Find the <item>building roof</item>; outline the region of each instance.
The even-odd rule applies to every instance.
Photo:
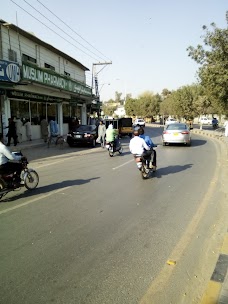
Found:
[[[89,71],[89,69],[73,58],[65,53],[57,49],[51,45],[38,38],[34,35],[22,29],[11,23],[7,23],[7,22],[1,19],[0,20],[0,25],[2,25],[11,29],[23,36],[36,43],[57,54],[66,59],[70,62],[78,66],[85,71]]]

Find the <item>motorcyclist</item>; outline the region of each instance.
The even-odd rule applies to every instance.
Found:
[[[157,146],[153,143],[153,142],[149,136],[144,134],[144,128],[140,127],[138,131],[139,131],[139,137],[143,138],[148,146],[149,146],[152,152],[153,156],[152,164],[154,171],[156,168],[156,157],[157,159],[156,151],[152,148]]]
[[[118,131],[115,129],[114,129],[112,124],[109,124],[109,125],[106,131],[106,143],[113,142],[113,148],[115,152],[116,146],[116,136],[118,135]]]
[[[213,129],[216,129],[218,126],[218,122],[217,118],[213,117],[212,122]]]
[[[143,138],[139,137],[139,129],[135,129],[133,132],[134,136],[130,141],[129,147],[130,151],[134,156],[136,159],[137,157],[138,156],[143,156],[149,159],[148,160],[152,159],[151,158],[152,151]],[[138,165],[138,163],[137,163],[138,169],[141,170],[141,166]]]
[[[22,169],[22,165],[19,161],[23,159],[24,157],[20,155],[15,155],[12,153],[10,151],[3,142],[3,136],[4,135],[0,134],[0,170],[6,173],[11,172],[16,172],[16,183],[21,183],[21,179],[20,176]]]

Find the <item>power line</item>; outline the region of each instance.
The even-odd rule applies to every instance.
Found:
[[[27,11],[12,0],[9,0],[12,2],[28,14],[33,18],[35,19],[46,27],[57,35],[70,44],[81,51],[85,54],[91,58],[95,60],[97,60],[97,59],[91,56],[76,46],[62,36],[56,32],[48,26],[34,16]]]
[[[78,36],[87,43],[99,53],[103,56],[109,60],[110,60],[110,59],[98,50],[86,40],[79,34],[74,30],[67,24],[56,15],[43,4],[42,3],[41,1],[37,0],[37,2],[38,2],[44,7],[59,20],[66,26],[70,29]]]
[[[103,59],[103,58],[99,56],[90,50],[82,44],[76,40],[73,38],[75,37],[73,37],[66,32],[53,22],[43,14],[40,12],[33,6],[25,0],[24,1],[24,2],[34,9],[37,12],[52,24],[60,30],[65,34],[75,41],[75,42],[79,44],[88,51],[92,53],[94,55],[101,59]]]

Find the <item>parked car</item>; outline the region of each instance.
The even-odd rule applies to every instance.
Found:
[[[182,143],[188,145],[186,146],[190,146],[191,144],[191,136],[189,128],[185,123],[174,123],[167,125],[167,126],[163,132],[162,137],[163,146],[170,143]]]
[[[80,125],[76,127],[71,131],[67,134],[67,142],[70,147],[82,144],[87,145],[94,147],[96,146],[96,140],[98,136],[97,127],[96,125]]]
[[[169,118],[165,121],[165,125],[168,125],[173,123],[177,123],[179,122],[175,119],[173,118]]]
[[[201,117],[199,120],[199,124],[205,124],[209,125],[212,124],[212,119],[210,119],[206,117]]]
[[[138,118],[139,119],[135,119],[134,124],[134,126],[141,126],[145,127],[145,123],[144,119]]]

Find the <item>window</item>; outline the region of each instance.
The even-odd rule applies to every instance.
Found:
[[[45,62],[44,67],[52,70],[55,71],[55,67],[52,66],[46,63]]]
[[[70,73],[66,72],[67,71],[64,71],[64,75],[68,77],[70,77]]]
[[[35,58],[34,58],[28,55],[24,54],[22,54],[22,61],[35,63],[36,65],[37,61]]]
[[[8,50],[8,59],[11,61],[17,62],[17,52],[13,50],[9,49]]]

